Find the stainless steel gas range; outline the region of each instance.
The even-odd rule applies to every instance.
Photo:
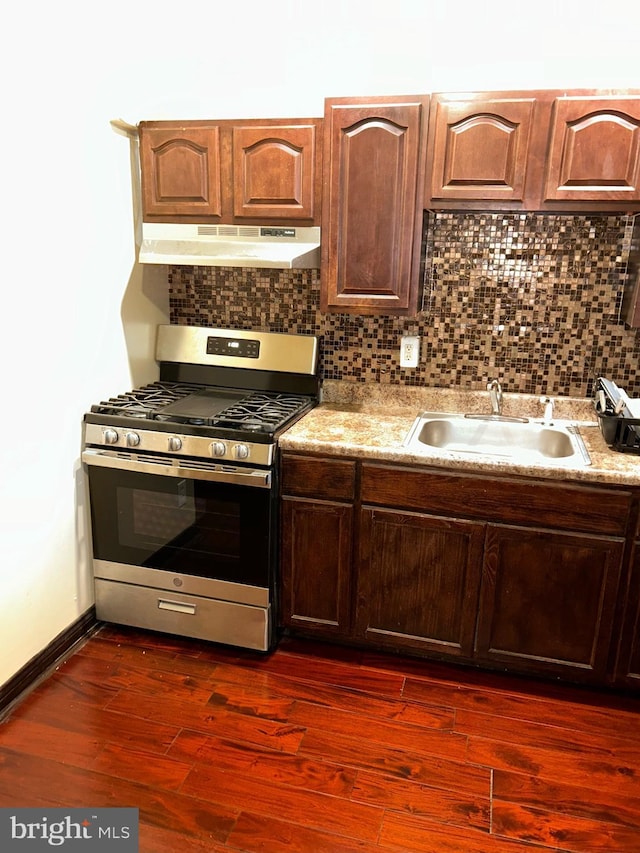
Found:
[[[97,618],[266,652],[276,641],[276,622],[278,539],[277,462],[278,436],[319,402],[318,341],[312,336],[168,325],[158,327],[156,357],[160,367],[160,380],[95,405],[84,416],[83,459],[89,487]]]

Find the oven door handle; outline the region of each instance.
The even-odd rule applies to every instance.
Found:
[[[121,470],[198,480],[262,488],[271,488],[271,472],[257,469],[247,469],[229,466],[221,466],[189,460],[178,460],[171,458],[159,457],[149,458],[138,456],[120,454],[116,452],[105,450],[85,449],[82,453],[82,462],[89,466],[95,466]]]

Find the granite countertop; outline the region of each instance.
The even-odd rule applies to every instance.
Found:
[[[311,452],[416,466],[427,466],[477,473],[518,475],[626,486],[640,486],[640,455],[614,451],[607,446],[600,431],[592,400],[554,396],[554,423],[559,425],[576,424],[590,456],[592,464],[566,463],[541,464],[445,450],[426,446],[418,452],[402,445],[417,416],[424,411],[490,414],[489,393],[437,388],[409,387],[333,381],[325,381],[322,403],[280,436],[279,445],[282,450],[294,452]],[[541,419],[543,407],[537,395],[503,393],[503,415]]]

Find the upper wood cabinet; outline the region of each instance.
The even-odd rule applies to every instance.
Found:
[[[185,122],[143,122],[139,125],[143,216],[146,221],[185,222],[261,223],[266,221],[275,224],[296,222],[306,225],[320,224],[322,168],[321,118],[316,119]]]
[[[596,92],[564,93],[543,90],[533,91],[438,94],[432,96],[427,163],[426,206],[437,209],[519,209],[557,211],[615,211],[640,209],[640,93],[600,94]]]
[[[320,163],[315,162],[321,151],[321,140],[316,138],[316,124],[301,126],[292,125],[272,127],[261,125],[255,127],[245,125],[232,128],[233,186],[233,213],[236,218],[283,218],[301,220],[314,220],[316,195],[319,203],[320,177]]]
[[[586,199],[619,204],[640,202],[640,96],[613,97],[603,96],[593,98],[567,96],[555,98],[553,105],[547,159],[544,201],[566,201],[579,202]]]
[[[640,217],[635,217],[631,241],[631,246],[627,271],[624,288],[621,315],[627,325],[633,328],[640,328]]]
[[[435,95],[432,102],[427,195],[432,201],[453,202],[473,200],[506,203],[510,206],[523,204],[530,184],[540,178],[541,164],[531,156],[532,144],[541,145],[539,128],[535,121],[538,106],[534,95],[487,93],[481,95]]]
[[[358,314],[385,314],[408,315],[417,312],[423,204],[424,158],[429,97],[425,96],[412,97],[350,98],[328,99],[325,103],[324,189],[322,236],[321,310]]]
[[[219,126],[168,127],[164,124],[143,123],[139,126],[143,216],[172,220],[178,217],[189,216],[219,219],[222,215],[221,143]]]

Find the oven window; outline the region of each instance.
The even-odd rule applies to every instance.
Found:
[[[187,489],[186,480],[177,482],[176,494],[170,494],[144,489],[126,489],[118,486],[116,494],[119,506],[124,508],[128,503],[130,511],[118,513],[120,541],[135,547],[139,542],[146,541],[158,544],[172,540],[192,527],[196,519],[196,506],[192,491]]]
[[[92,468],[89,472],[94,556],[98,559],[261,586],[268,585],[271,559],[273,518],[272,492],[267,489],[147,474],[104,468]]]

